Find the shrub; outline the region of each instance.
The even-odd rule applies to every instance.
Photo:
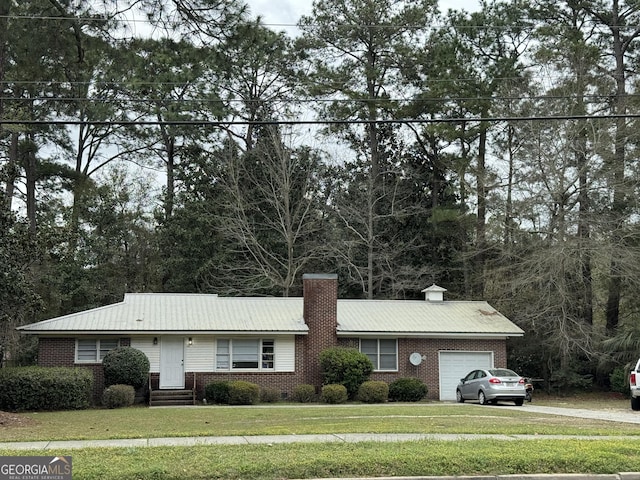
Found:
[[[149,358],[141,351],[132,347],[118,347],[108,352],[104,357],[102,363],[104,372],[105,386],[119,384],[130,385],[137,389],[143,387],[147,381],[150,368]]]
[[[428,394],[428,388],[422,381],[416,378],[399,378],[391,383],[389,386],[389,399],[394,401],[405,402],[416,402],[421,400]]]
[[[135,398],[135,389],[130,385],[116,384],[108,387],[103,391],[102,402],[103,406],[111,409],[116,408],[127,407],[133,405]]]
[[[389,387],[387,383],[383,381],[365,381],[360,387],[358,391],[358,399],[365,403],[382,403],[387,402],[389,393]]]
[[[321,395],[321,399],[324,403],[333,404],[341,404],[346,402],[348,398],[347,388],[343,385],[337,384],[329,384],[322,387]]]
[[[93,374],[89,369],[56,367],[49,368],[32,366],[0,369],[0,410],[13,411],[42,410],[68,410],[88,408],[91,404],[93,384]]]
[[[307,384],[298,384],[294,389],[292,393],[292,400],[296,402],[305,403],[309,403],[315,401],[316,397],[315,388],[313,385]]]
[[[358,350],[353,348],[334,347],[322,351],[320,355],[320,363],[324,379],[323,384],[340,384],[345,386],[350,398],[354,398],[360,386],[364,381],[368,380],[369,376],[373,370],[373,365],[369,358]]]
[[[281,393],[278,389],[270,387],[263,387],[260,391],[260,401],[264,403],[276,403],[280,401],[281,397]]]
[[[215,404],[229,404],[229,399],[230,381],[215,381],[208,383],[205,387],[205,397],[208,403]]]
[[[237,380],[229,383],[229,405],[253,405],[259,403],[260,393],[260,387],[256,384],[249,382]]]
[[[609,376],[610,382],[610,387],[613,392],[621,393],[630,396],[629,374],[627,372],[628,370],[623,367],[616,367]]]

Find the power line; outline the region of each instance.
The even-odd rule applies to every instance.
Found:
[[[294,125],[343,125],[394,124],[426,124],[449,123],[492,123],[511,122],[544,121],[587,120],[595,121],[609,119],[631,119],[640,118],[640,114],[630,114],[578,115],[543,116],[495,117],[466,117],[419,119],[404,118],[400,119],[386,119],[368,120],[364,119],[348,120],[273,120],[255,121],[233,120],[228,121],[196,120],[172,121],[148,120],[28,120],[7,119],[0,120],[0,125],[62,125],[85,126],[112,126],[116,125],[125,126],[212,126],[225,127],[229,126]]]
[[[600,94],[586,94],[584,95],[543,95],[521,96],[481,96],[465,97],[459,96],[437,97],[403,98],[363,98],[357,99],[335,98],[289,98],[244,100],[237,98],[203,98],[197,97],[189,98],[151,97],[112,97],[108,98],[54,97],[39,96],[35,97],[17,97],[0,96],[0,101],[16,103],[33,102],[57,102],[85,104],[90,103],[114,103],[118,104],[133,103],[161,102],[167,105],[198,103],[203,104],[261,104],[265,103],[276,104],[288,104],[339,103],[343,104],[356,103],[378,103],[382,104],[391,103],[423,104],[480,101],[502,102],[521,101],[535,101],[533,102],[583,99],[586,103],[600,103],[610,101],[612,95]],[[625,98],[631,99],[640,97],[640,93],[634,94],[626,94]]]
[[[522,29],[530,29],[537,25],[547,25],[536,19],[518,24],[504,24],[500,25],[492,24],[449,24],[441,20],[433,22],[428,26],[432,29],[446,28],[459,29],[509,30]],[[0,15],[0,19],[15,20],[40,20],[86,22],[108,22],[116,20],[118,13],[92,17],[83,17],[46,15],[42,16],[36,15]],[[377,25],[344,23],[332,23],[329,27],[340,28],[344,27],[376,29],[393,29],[420,30],[428,27],[424,24],[404,24],[382,23]],[[296,23],[266,23],[260,22],[256,25],[267,27],[290,28],[316,28],[326,26],[314,23],[303,25]],[[625,28],[633,30],[640,28],[640,26],[632,24],[608,25],[601,24],[592,19],[587,19],[583,22],[583,26],[599,26],[609,28]],[[125,18],[118,20],[122,23],[137,23],[155,26],[154,22],[150,19],[142,18]],[[207,23],[217,27],[224,27],[226,23],[212,21]],[[253,23],[258,18],[254,18],[247,23]]]

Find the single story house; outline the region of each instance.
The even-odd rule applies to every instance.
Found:
[[[311,384],[320,387],[323,382],[318,358],[322,351],[333,346],[355,347],[367,355],[375,365],[371,379],[389,382],[402,377],[417,377],[428,385],[430,399],[455,400],[455,385],[472,368],[506,367],[506,339],[525,332],[484,301],[445,301],[445,289],[434,285],[424,290],[425,301],[337,299],[338,282],[336,274],[304,274],[303,279],[303,298],[221,297],[209,294],[126,294],[122,302],[19,327],[21,333],[37,335],[39,339],[38,363],[42,366],[80,366],[91,368],[94,373],[96,398],[100,398],[104,385],[101,361],[107,351],[118,346],[132,346],[144,352],[150,360],[150,386],[152,391],[191,390],[197,398],[202,399],[205,385],[211,381],[241,379],[280,390],[285,398],[298,384]]]

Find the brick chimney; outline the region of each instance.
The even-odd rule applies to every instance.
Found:
[[[319,361],[319,355],[323,350],[337,345],[337,274],[303,274],[303,312],[304,320],[309,329],[308,334],[305,338],[304,346],[304,367],[306,382],[319,387],[322,383],[322,379]]]

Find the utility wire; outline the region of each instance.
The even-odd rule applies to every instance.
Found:
[[[414,119],[409,118],[399,119],[390,119],[368,120],[364,119],[348,120],[275,120],[255,121],[233,120],[227,121],[195,120],[173,121],[149,120],[35,120],[0,119],[0,125],[64,125],[87,126],[112,126],[116,125],[125,126],[217,126],[284,125],[324,125],[411,124],[468,123],[485,122],[489,123],[535,121],[589,120],[594,121],[608,119],[631,119],[640,118],[640,113],[636,114],[572,115],[544,116],[498,117],[464,117],[448,118]]]
[[[352,99],[339,98],[335,99],[325,98],[306,98],[294,99],[290,98],[245,100],[236,98],[229,99],[219,98],[215,99],[209,98],[178,98],[156,97],[122,97],[102,98],[54,97],[0,97],[0,101],[9,102],[56,102],[79,103],[128,103],[162,102],[168,105],[193,103],[242,104],[261,104],[265,103],[290,104],[335,103],[347,104],[352,103],[399,103],[406,102],[411,104],[480,101],[506,102],[513,101],[549,101],[582,99],[589,103],[594,102],[605,102],[610,100],[612,96],[603,94],[594,95],[548,95],[526,96],[484,96],[462,97],[453,96],[445,97],[391,98],[370,98]],[[640,93],[624,95],[629,99],[640,97]]]
[[[538,24],[546,27],[546,24],[536,19],[531,21],[518,24],[505,24],[501,25],[489,24],[448,24],[444,22],[435,22],[429,25],[433,28],[472,29],[512,30],[520,28],[530,28]],[[118,17],[108,14],[104,14],[105,16],[88,17],[60,16],[14,15],[0,15],[0,19],[19,20],[38,20],[96,22],[110,22]],[[408,29],[423,29],[427,26],[423,24],[393,24],[389,23],[376,25],[343,23],[334,23],[329,26],[337,28],[343,27],[362,28],[385,29],[397,28]],[[590,18],[585,18],[583,26],[600,26],[608,28],[625,28],[636,30],[640,26],[632,24],[608,25],[603,25]],[[309,24],[303,26],[298,23],[266,23],[260,22],[259,26],[272,27],[301,28],[307,27],[314,28],[325,25]],[[138,18],[126,18],[119,20],[123,23],[138,23],[154,25],[152,19]],[[226,23],[220,22],[210,22],[211,26],[224,27]],[[248,21],[250,23],[255,22],[258,18],[254,18]]]

